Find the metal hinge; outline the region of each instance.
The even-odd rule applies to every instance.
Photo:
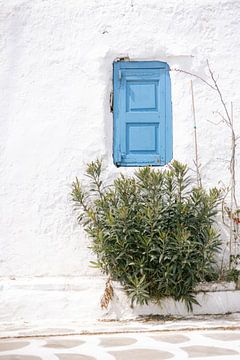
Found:
[[[110,94],[109,100],[110,112],[113,112],[113,91],[111,91]]]
[[[126,61],[130,61],[130,57],[128,56],[124,56],[126,57],[118,57],[114,59],[114,62]]]

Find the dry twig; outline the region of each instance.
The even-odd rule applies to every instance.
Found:
[[[101,307],[103,309],[107,309],[110,302],[113,299],[114,293],[112,285],[111,280],[112,279],[108,278],[107,283],[106,281],[104,293],[101,299],[101,303],[100,301]]]

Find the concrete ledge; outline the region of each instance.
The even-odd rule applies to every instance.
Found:
[[[19,322],[32,322],[45,321],[53,324],[60,321],[69,322],[75,321],[80,322],[95,322],[98,320],[126,320],[135,319],[141,316],[154,315],[184,317],[192,315],[221,314],[240,312],[240,290],[236,290],[235,283],[207,284],[200,284],[196,290],[198,291],[196,295],[198,301],[202,306],[194,305],[192,314],[189,314],[184,304],[180,302],[176,302],[171,299],[166,299],[161,302],[161,305],[151,304],[147,306],[136,306],[133,310],[130,306],[128,298],[120,286],[115,286],[115,297],[107,310],[101,310],[100,305],[100,300],[104,290],[105,282],[105,277],[66,277],[26,278],[12,279],[2,278],[0,281],[0,294],[1,298],[0,307],[0,322],[12,324]]]
[[[111,319],[122,319],[135,318],[138,316],[159,315],[166,316],[185,317],[191,315],[203,315],[222,314],[240,312],[240,290],[237,290],[234,282],[228,283],[225,282],[219,283],[200,284],[196,289],[196,299],[201,306],[193,305],[193,312],[189,313],[184,303],[175,301],[170,298],[163,299],[160,305],[149,303],[148,305],[136,306],[131,310],[129,301],[121,286],[117,285],[115,288],[115,297],[111,304],[108,312],[105,316]]]
[[[235,313],[226,315],[190,316],[186,318],[176,318],[172,317],[168,318],[162,318],[160,317],[144,319],[140,318],[135,320],[113,321],[74,321],[57,321],[53,322],[45,320],[45,321],[20,322],[8,323],[0,323],[0,338],[14,338],[19,337],[23,338],[30,337],[58,336],[69,335],[92,334],[127,333],[162,332],[176,331],[221,330],[240,330],[240,313]]]
[[[231,291],[236,289],[236,283],[232,281],[233,282],[221,282],[205,283],[201,283],[195,288],[195,292],[210,292],[227,291]]]

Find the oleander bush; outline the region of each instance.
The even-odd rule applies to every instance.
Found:
[[[199,282],[211,280],[214,273],[216,254],[220,249],[219,235],[214,226],[215,217],[220,199],[220,190],[213,188],[207,191],[193,186],[186,165],[174,160],[167,170],[158,170],[148,167],[138,169],[133,177],[128,177],[121,175],[109,185],[104,185],[102,178],[102,162],[98,160],[87,165],[86,174],[90,182],[84,187],[77,177],[72,186],[72,197],[77,212],[78,220],[90,237],[92,241],[90,246],[97,259],[93,264],[113,280],[121,283],[130,298],[132,304],[146,304],[150,301],[159,303],[164,297],[171,297],[176,300],[185,302],[190,311],[193,304],[197,304],[193,290]]]

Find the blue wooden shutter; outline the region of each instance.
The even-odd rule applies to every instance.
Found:
[[[169,66],[165,63],[156,61],[144,62],[131,62],[114,62],[114,146],[113,150],[114,162],[117,166],[127,166],[164,165],[172,159],[171,91],[170,89]]]

